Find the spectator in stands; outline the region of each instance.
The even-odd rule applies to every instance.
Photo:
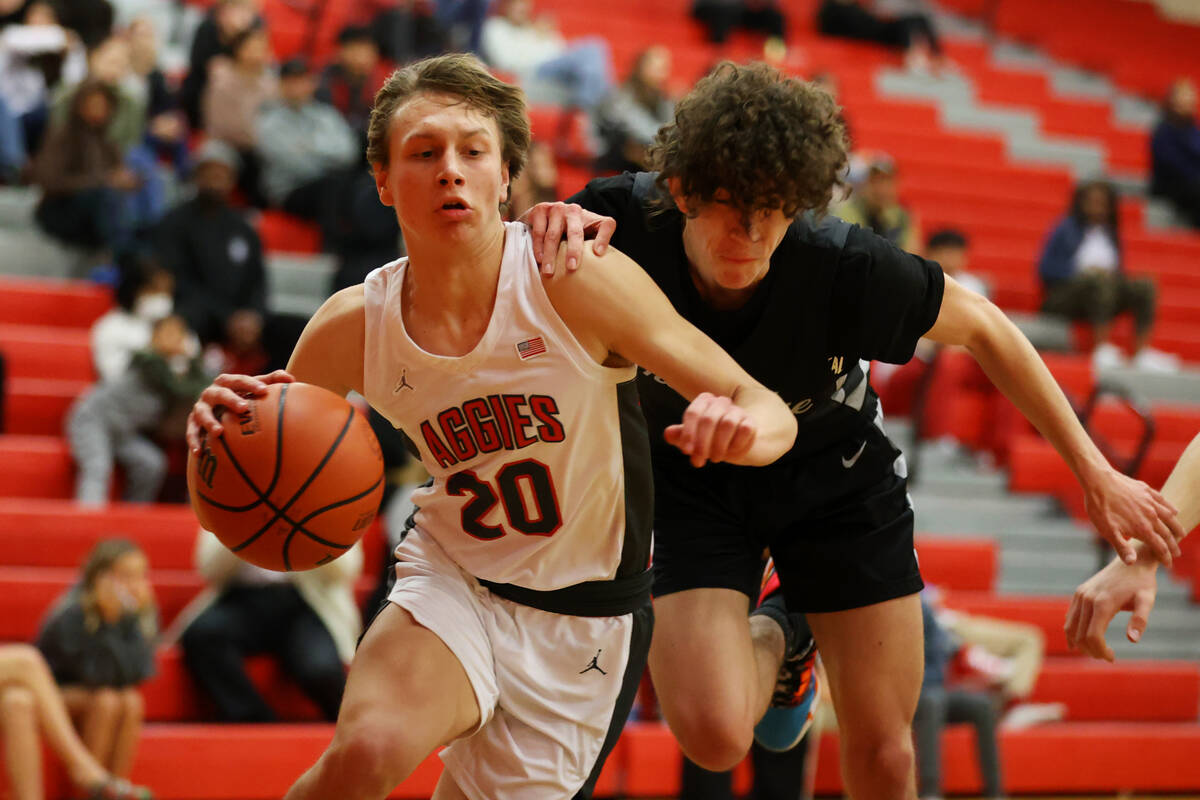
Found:
[[[928,15],[918,13],[889,18],[875,13],[858,0],[823,0],[817,15],[818,31],[824,35],[878,43],[904,52],[906,65],[911,69],[923,71],[931,67],[940,68],[944,61],[940,40]]]
[[[186,121],[179,109],[177,99],[159,65],[158,35],[153,23],[148,17],[138,17],[130,23],[127,33],[130,49],[131,73],[127,84],[146,110],[147,125],[145,133],[147,143],[153,152],[170,160],[180,172],[186,167],[187,145]]]
[[[360,135],[365,150],[366,133],[375,94],[382,85],[390,70],[381,58],[378,45],[369,27],[351,26],[340,31],[338,38],[338,51],[334,60],[323,72],[316,95],[317,99],[338,109],[356,133]]]
[[[204,343],[219,342],[227,338],[232,330],[262,330],[266,309],[266,282],[261,240],[242,212],[232,207],[229,201],[236,181],[238,158],[236,151],[222,142],[210,140],[197,152],[193,174],[196,196],[183,202],[164,217],[154,233],[154,246],[158,259],[176,278],[175,307]]]
[[[96,47],[112,35],[114,20],[114,11],[108,0],[50,0],[62,25],[76,32],[85,46],[90,49]]]
[[[314,99],[316,81],[304,59],[292,59],[281,67],[279,101],[266,106],[260,114],[256,138],[262,167],[263,190],[271,205],[314,222],[322,217],[327,202],[336,192],[336,184],[346,179],[346,173],[361,157],[358,138],[336,108]]]
[[[114,35],[92,49],[88,55],[89,77],[107,86],[116,98],[116,105],[107,129],[108,136],[118,147],[122,157],[142,142],[146,126],[146,105],[129,90],[128,83],[131,77],[131,53],[128,39],[123,35]],[[74,97],[80,84],[72,85],[63,85],[54,93],[51,105],[51,125],[60,125],[66,120]]]
[[[75,497],[78,502],[91,506],[104,505],[108,500],[114,461],[123,465],[125,478],[124,501],[144,503],[155,501],[166,477],[167,458],[154,437],[177,439],[183,434],[181,429],[159,432],[166,421],[179,419],[175,413],[181,405],[190,405],[211,378],[203,369],[192,335],[182,317],[172,314],[154,323],[149,347],[134,354],[128,368],[119,378],[96,385],[74,403],[67,417],[67,439],[77,467]]]
[[[210,61],[218,56],[232,56],[232,44],[246,31],[263,25],[255,0],[218,0],[196,30],[192,43],[188,71],[180,90],[180,103],[193,129],[204,129],[202,102],[209,78]]]
[[[1200,129],[1196,123],[1197,92],[1191,80],[1181,79],[1173,83],[1164,101],[1162,115],[1153,131],[1150,144],[1152,165],[1151,192],[1169,199],[1194,227],[1200,228]]]
[[[548,17],[534,18],[532,0],[499,0],[498,13],[486,20],[482,35],[482,46],[486,60],[494,67],[514,75],[534,103],[557,102],[567,107],[590,111],[596,108],[613,88],[611,57],[607,41],[600,37],[588,37],[567,41]]]
[[[991,293],[986,281],[968,270],[968,240],[964,232],[951,228],[944,228],[931,233],[926,241],[925,257],[938,263],[946,274],[954,278],[959,284],[972,291],[985,297],[990,297]]]
[[[125,166],[134,176],[134,187],[126,196],[124,216],[135,231],[147,228],[157,221],[165,209],[166,189],[157,167],[157,159],[145,142],[147,106],[144,99],[131,90],[131,83],[136,85],[136,78],[131,68],[131,49],[129,40],[124,34],[112,35],[89,53],[90,76],[108,87],[116,99],[116,106],[107,128],[107,135],[119,149]],[[55,94],[51,112],[52,124],[60,124],[65,118],[78,86],[63,86]]]
[[[1149,278],[1131,278],[1125,274],[1119,230],[1117,194],[1112,185],[1104,181],[1086,181],[1077,186],[1069,213],[1058,222],[1046,241],[1039,263],[1039,271],[1045,292],[1042,307],[1043,312],[1090,323],[1093,330],[1095,346],[1093,360],[1098,368],[1117,366],[1125,361],[1121,351],[1110,339],[1113,321],[1120,313],[1133,313],[1135,327],[1134,365],[1140,368],[1159,371],[1172,371],[1178,367],[1178,359],[1148,346],[1156,311],[1156,287]]]
[[[997,733],[999,710],[995,698],[985,691],[947,685],[947,669],[957,647],[949,633],[940,625],[934,608],[923,593],[921,602],[925,637],[925,667],[920,697],[913,723],[918,770],[918,796],[924,799],[942,798],[941,744],[943,727],[948,723],[969,722],[975,727],[979,763],[984,785],[984,796],[992,800],[1004,797],[1001,774]]]
[[[85,746],[100,763],[119,779],[129,777],[142,726],[143,703],[137,686],[151,676],[155,669],[154,645],[157,634],[157,611],[148,574],[148,558],[133,542],[123,539],[106,539],[95,544],[83,566],[79,582],[57,601],[42,624],[36,643],[61,690],[66,707],[78,721]]]
[[[449,32],[449,50],[460,51],[469,51],[480,55],[482,31],[492,0],[435,0],[436,14],[438,20]]]
[[[646,151],[660,128],[673,119],[674,102],[669,93],[668,86],[671,70],[671,52],[660,44],[645,49],[637,56],[627,81],[607,98],[598,109],[598,127],[605,149],[596,163],[600,170],[619,172],[645,170]]]
[[[782,48],[786,32],[786,19],[776,0],[694,0],[691,10],[691,16],[706,26],[710,41],[719,44],[726,42],[730,33],[737,28],[764,34],[771,40],[771,48]]]
[[[304,572],[280,573],[257,568],[239,559],[207,531],[200,530],[196,548],[196,567],[209,586],[183,614],[181,643],[186,664],[194,680],[214,702],[220,719],[233,722],[269,722],[278,717],[254,686],[245,670],[245,656],[270,653],[331,722],[336,719],[345,683],[345,665],[350,662],[362,625],[353,590],[363,566],[361,543],[325,566]]]
[[[850,198],[835,208],[834,213],[847,221],[869,229],[906,251],[921,255],[921,235],[919,223],[915,213],[907,209],[900,203],[897,190],[895,162],[887,154],[879,153],[852,160],[850,180],[854,185],[854,191]]]
[[[927,586],[927,596],[937,612],[937,621],[955,640],[959,646],[955,655],[956,669],[961,675],[958,681],[987,689],[1005,712],[1001,725],[1008,728],[1027,727],[1034,724],[1062,720],[1066,708],[1060,703],[1032,703],[1029,699],[1042,668],[1045,652],[1045,637],[1040,628],[1032,624],[965,613],[945,608],[940,601],[940,590],[934,586]]]
[[[382,57],[397,64],[403,64],[445,52],[451,49],[449,34],[438,13],[437,4],[432,0],[376,0],[382,7],[369,22]]]
[[[208,136],[234,146],[238,151],[241,167],[238,179],[238,187],[249,202],[258,208],[266,205],[260,186],[260,166],[256,151],[256,124],[262,107],[278,98],[277,78],[271,69],[270,42],[264,29],[253,28],[244,32],[231,43],[232,57],[220,56],[213,59],[203,101],[205,129]]]
[[[89,79],[74,92],[68,116],[63,123],[52,128],[34,166],[34,180],[45,192],[34,213],[38,224],[50,235],[70,245],[116,250],[128,244],[135,222],[129,217],[127,199],[141,185],[137,175],[123,164],[120,151],[107,134],[117,102],[113,89],[103,83]]]
[[[530,144],[525,167],[510,184],[509,215],[511,219],[518,219],[530,208],[539,203],[546,202],[554,202],[559,196],[557,187],[558,181],[557,166],[552,148],[544,142],[534,141]]]
[[[119,278],[115,293],[117,305],[94,323],[90,333],[91,351],[97,374],[101,382],[114,381],[126,372],[135,353],[150,346],[153,325],[173,312],[174,279],[172,274],[147,255],[137,251],[130,251],[118,257]]]
[[[5,762],[11,800],[44,800],[41,736],[62,762],[72,785],[83,797],[110,800],[153,800],[153,795],[143,787],[134,786],[108,772],[89,751],[74,729],[69,712],[48,665],[37,648],[27,644],[10,643],[0,645],[0,733],[4,738]]]
[[[75,34],[60,26],[51,6],[42,0],[28,3],[19,24],[7,25],[0,33],[0,102],[8,113],[0,115],[8,124],[5,133],[4,165],[9,170],[3,177],[11,181],[15,172],[25,167],[30,156],[36,154],[42,139],[49,113],[49,87],[58,81],[75,85],[86,76],[88,68],[85,51]]]

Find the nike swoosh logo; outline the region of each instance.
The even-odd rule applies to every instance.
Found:
[[[852,468],[859,459],[864,451],[866,442],[864,441],[856,453],[848,459],[842,456],[842,464],[844,468],[848,469]]]

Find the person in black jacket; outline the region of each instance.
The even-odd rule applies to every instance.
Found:
[[[266,307],[266,281],[261,240],[242,212],[230,205],[229,199],[237,180],[238,158],[236,151],[222,142],[209,140],[200,150],[195,159],[193,178],[197,194],[166,214],[155,231],[154,246],[161,263],[176,276],[175,308],[204,343],[221,342],[231,337],[252,342],[261,338]]]
[[[157,633],[157,613],[152,588],[147,577],[148,559],[135,543],[122,539],[109,539],[96,543],[83,566],[80,582],[58,600],[43,623],[36,643],[61,690],[67,708],[79,721],[83,742],[95,758],[116,777],[127,777],[131,769],[141,729],[144,706],[137,686],[154,673],[154,640]]]
[[[682,315],[725,348],[758,382],[779,393],[798,419],[794,448],[770,466],[753,468],[716,464],[696,468],[663,445],[665,422],[680,413],[687,402],[642,369],[638,387],[651,438],[655,489],[654,593],[657,622],[649,660],[664,715],[687,756],[711,771],[729,769],[744,757],[753,735],[776,746],[797,742],[806,728],[802,690],[809,627],[820,649],[837,713],[847,794],[854,797],[913,797],[914,762],[911,726],[922,681],[921,577],[913,548],[913,511],[907,496],[905,461],[882,427],[882,410],[868,379],[871,360],[904,363],[921,337],[969,348],[993,381],[1055,445],[1080,478],[1096,528],[1127,557],[1135,556],[1127,537],[1146,538],[1164,563],[1178,553],[1176,511],[1151,488],[1114,470],[1091,441],[1035,349],[996,306],[943,274],[942,268],[856,226],[821,215],[846,167],[846,143],[837,108],[829,94],[760,64],[743,66],[723,62],[677,104],[674,122],[663,128],[650,152],[656,172],[597,179],[572,199],[588,210],[537,207],[529,216],[538,263],[553,266],[564,221],[577,230],[616,219],[614,244],[643,267]],[[765,549],[770,551],[782,583],[748,616],[760,589]]]

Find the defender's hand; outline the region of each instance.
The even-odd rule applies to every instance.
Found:
[[[702,393],[694,399],[685,412],[682,423],[668,427],[665,432],[666,441],[688,455],[693,466],[700,467],[709,462],[718,462],[742,457],[749,451],[755,440],[756,426],[745,410],[735,404],[729,397],[719,396],[708,393]]]
[[[566,237],[566,261],[568,272],[577,269],[581,259],[586,235],[594,236],[593,251],[597,256],[604,255],[616,226],[614,219],[587,211],[578,205],[556,202],[536,204],[519,219],[530,227],[534,256],[546,276],[553,275],[560,242]]]
[[[188,417],[187,424],[187,440],[189,448],[194,454],[200,451],[204,435],[219,436],[224,432],[219,419],[219,409],[226,408],[238,413],[248,410],[249,405],[245,398],[261,396],[266,393],[268,384],[293,382],[295,377],[283,370],[277,370],[269,374],[258,376],[227,374],[219,375],[200,395]]]
[[[1112,544],[1122,561],[1130,565],[1138,559],[1130,539],[1137,539],[1145,542],[1156,558],[1164,564],[1170,566],[1174,557],[1180,554],[1179,542],[1186,534],[1175,517],[1177,510],[1156,491],[1146,484],[1108,468],[1097,478],[1085,484],[1087,513],[1100,535]]]
[[[1131,642],[1138,642],[1148,623],[1148,619],[1155,602],[1157,588],[1156,564],[1146,553],[1139,562],[1131,565],[1115,560],[1080,586],[1074,594],[1065,624],[1065,632],[1069,646],[1094,658],[1114,661],[1114,653],[1105,640],[1106,631],[1116,613],[1123,610],[1133,612],[1126,629],[1126,635]]]

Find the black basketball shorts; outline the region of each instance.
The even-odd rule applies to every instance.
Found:
[[[743,592],[756,604],[767,551],[774,559],[790,611],[829,612],[861,607],[919,592],[923,586],[913,546],[913,512],[908,496],[902,455],[878,426],[867,424],[857,434],[811,456],[762,467],[710,465],[698,470],[682,465],[655,469],[654,595],[658,597],[694,588],[726,588]]]

